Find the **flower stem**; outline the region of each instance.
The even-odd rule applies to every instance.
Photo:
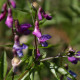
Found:
[[[56,57],[51,57],[45,58],[40,60],[41,62],[54,59],[55,58],[59,58],[63,57],[61,58],[67,57],[69,56],[54,56]]]

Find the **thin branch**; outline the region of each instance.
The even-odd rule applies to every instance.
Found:
[[[61,58],[67,57],[69,56],[58,56],[54,57],[50,57],[39,60],[42,62],[47,60],[51,60],[55,58],[59,58],[63,57]]]

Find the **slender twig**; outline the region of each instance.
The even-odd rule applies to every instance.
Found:
[[[67,57],[69,56],[58,56],[54,57],[50,57],[39,60],[42,62],[47,60],[51,60],[55,58],[59,58],[64,57],[62,58]]]
[[[35,23],[37,16],[37,10],[36,9],[31,2],[31,0],[30,1],[31,5],[33,10],[34,10],[33,8],[35,8],[35,18],[33,16],[31,11],[31,13],[33,24],[35,27]],[[36,36],[34,36],[35,43],[36,53],[37,55],[37,43]]]

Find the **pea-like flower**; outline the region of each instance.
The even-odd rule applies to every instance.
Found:
[[[10,7],[8,10],[8,15],[6,20],[5,23],[9,28],[12,28],[13,26],[13,22],[12,11]]]
[[[2,9],[2,13],[0,15],[0,21],[4,19],[6,15],[7,11],[7,5],[8,4],[4,3]]]
[[[48,45],[46,41],[50,39],[52,37],[50,35],[46,34],[44,35],[43,35],[39,38],[38,39],[39,43],[44,47],[47,47]]]
[[[41,6],[38,11],[38,19],[41,20],[42,20],[42,16],[48,20],[51,20],[52,18],[52,16],[51,16],[46,13],[45,12],[42,8]]]
[[[77,51],[77,54],[74,55],[74,56],[69,56],[68,59],[71,63],[73,63],[73,64],[77,64],[78,61],[80,61],[80,57],[79,57],[80,56],[80,51]],[[72,54],[75,53],[75,51],[71,49],[71,51],[69,50],[69,53],[71,52]],[[78,58],[79,57],[79,58]]]
[[[28,30],[32,25],[30,24],[26,24],[28,23],[22,24],[20,25],[18,21],[19,20],[15,20],[15,23],[16,31],[20,33],[21,34],[27,35],[31,33],[31,32],[32,31]]]
[[[15,49],[17,53],[18,56],[21,57],[23,56],[23,51],[21,50],[29,48],[28,47],[28,46],[24,44],[20,45],[18,34],[17,36],[16,34],[14,40],[15,42],[13,46],[13,49]]]
[[[9,0],[9,1],[14,9],[15,7],[16,9],[16,4],[15,0]]]
[[[76,73],[72,72],[74,71],[69,70],[69,72],[74,78],[77,77]],[[68,77],[67,78],[67,79],[68,80],[73,80]]]
[[[41,33],[39,29],[39,23],[36,19],[35,23],[35,27],[33,32],[31,33],[34,35],[39,38],[41,37]]]

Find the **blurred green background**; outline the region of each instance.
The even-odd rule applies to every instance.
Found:
[[[46,52],[47,57],[54,56],[55,56],[59,53],[62,53],[63,56],[64,54],[63,52],[69,45],[73,47],[74,50],[80,50],[80,0],[32,0],[34,6],[38,9],[38,8],[41,4],[42,8],[46,11],[45,12],[50,14],[53,18],[53,19],[49,21],[44,19],[39,23],[41,23],[40,26],[42,30],[42,33],[45,34],[50,34],[52,37],[48,42],[53,45],[52,47],[45,49],[40,49],[41,53]],[[14,19],[18,19],[21,25],[21,23],[28,23],[33,24],[31,19],[31,15],[28,13],[29,7],[27,1],[29,0],[16,0],[17,8],[15,9],[13,9],[13,17]],[[13,39],[11,29],[8,28],[5,24],[6,17],[4,20],[0,22],[0,45],[14,44],[13,43]],[[66,59],[68,58],[62,58],[64,59],[59,59],[53,60],[54,62],[56,61],[58,66],[59,64],[60,66],[64,65],[66,62],[69,66],[69,70],[71,70],[75,72],[76,74],[77,72],[77,80],[80,80],[80,62],[77,62],[79,63],[75,65],[71,63]],[[52,75],[46,67],[45,65],[40,72],[41,76],[41,80],[58,80],[53,76],[55,75]],[[2,47],[1,45],[0,50],[0,56],[4,49],[7,51],[8,68],[8,71],[11,67],[11,62],[10,62],[13,56],[12,52],[11,51],[12,48],[6,47]],[[20,35],[20,39],[21,43],[23,42],[29,44],[29,46],[32,46],[33,44],[33,38],[34,38],[32,34],[28,36],[24,36]],[[6,0],[0,0],[0,12],[2,7],[2,6],[5,1],[6,3]],[[27,53],[28,54],[30,54],[32,50],[30,48]],[[37,77],[35,77],[35,80],[39,80],[37,75]],[[18,72],[20,73],[21,71],[19,70]],[[33,11],[33,15],[34,17],[34,13]],[[33,27],[32,29],[35,27],[33,26],[31,27]]]

